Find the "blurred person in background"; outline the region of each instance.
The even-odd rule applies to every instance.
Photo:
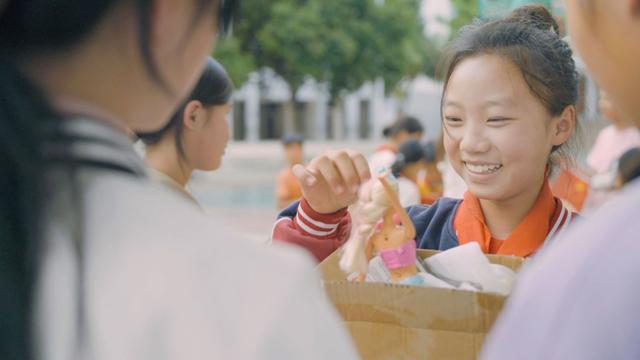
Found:
[[[233,85],[224,68],[214,58],[208,58],[203,72],[195,87],[187,99],[171,117],[169,121],[160,129],[156,131],[137,134],[145,145],[145,159],[150,176],[197,204],[196,200],[187,189],[187,184],[194,170],[212,171],[220,166],[229,137],[229,129],[227,117],[232,108],[232,101]]]
[[[627,151],[622,155],[618,161],[617,170],[616,184],[615,185],[617,189],[621,189],[626,185],[632,182],[636,179],[640,177],[640,147],[636,147]]]
[[[439,153],[437,141],[429,141],[423,146],[425,169],[418,174],[417,179],[417,183],[420,193],[422,204],[431,204],[441,197],[442,197],[443,189],[442,175],[438,167],[440,160],[444,155],[444,148]]]
[[[634,280],[640,276],[640,250],[638,214],[640,210],[640,183],[637,178],[627,184],[618,195],[584,221],[568,231],[520,273],[518,283],[486,341],[481,358],[494,360],[507,359],[640,359],[640,343],[635,335],[640,332],[640,317],[637,307],[640,296],[640,283]],[[619,109],[624,118],[631,120],[636,128],[640,127],[640,69],[637,65],[640,54],[640,0],[609,1],[603,0],[566,0],[569,30],[574,44],[594,78]],[[640,163],[629,164],[629,173],[640,172]]]
[[[616,107],[610,97],[605,91],[601,91],[599,102],[600,113],[610,124],[601,130],[587,158],[588,171],[591,171],[590,188],[589,196],[586,201],[585,211],[592,212],[611,199],[616,188],[617,168],[618,161],[623,153],[632,148],[640,146],[640,130],[634,126],[633,122],[626,119]]]
[[[424,134],[424,128],[420,122],[414,117],[406,116],[397,120],[392,124],[383,130],[383,136],[387,141],[376,148],[375,152],[369,159],[369,165],[371,173],[375,174],[381,171],[385,171],[390,168],[394,161],[399,150],[399,146],[404,142],[408,140],[420,140]]]
[[[437,165],[437,169],[440,173],[442,178],[442,196],[447,198],[462,199],[467,188],[466,184],[462,178],[455,170],[452,166],[447,155],[446,154],[444,146],[444,134],[441,134],[436,143],[436,147],[439,158]]]
[[[600,92],[599,108],[602,115],[610,124],[601,130],[587,158],[587,163],[592,170],[597,174],[602,174],[608,172],[613,164],[619,159],[622,154],[631,148],[640,146],[640,130],[634,126],[634,122],[625,118],[623,114],[617,109],[609,95],[604,91]]]
[[[398,153],[394,162],[391,167],[392,174],[397,178],[398,184],[398,195],[400,203],[404,207],[421,204],[421,194],[417,182],[420,175],[426,172],[426,163],[424,160],[424,150],[422,144],[417,140],[408,140],[400,145]]]
[[[0,3],[0,162],[0,185],[0,359],[208,359],[357,358],[334,308],[328,303],[310,259],[292,248],[262,247],[240,237],[220,219],[208,219],[184,197],[149,179],[144,164],[132,146],[133,133],[156,131],[185,99],[200,75],[220,31],[228,29],[237,1],[195,0],[64,0],[32,1],[9,0]]]
[[[283,209],[294,201],[298,200],[303,195],[299,184],[291,169],[295,164],[304,164],[304,154],[303,150],[304,138],[301,134],[290,134],[282,138],[282,143],[286,164],[285,168],[281,170],[277,177],[275,193],[276,201],[278,210]]]

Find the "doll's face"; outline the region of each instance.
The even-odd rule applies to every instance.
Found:
[[[403,227],[398,225],[392,224],[394,225],[387,226],[383,225],[380,231],[375,233],[372,238],[373,243],[376,250],[383,250],[397,248],[404,244],[406,241],[405,231]]]

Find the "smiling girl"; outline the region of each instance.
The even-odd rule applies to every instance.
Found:
[[[508,18],[484,23],[475,23],[464,28],[450,46],[444,62],[445,72],[442,111],[445,149],[453,167],[469,187],[462,200],[443,198],[431,206],[414,206],[407,210],[416,228],[416,240],[419,248],[444,250],[470,242],[477,242],[485,253],[520,256],[525,257],[532,255],[570,222],[572,215],[551,192],[546,178],[556,159],[566,156],[565,145],[574,132],[576,124],[577,75],[570,48],[559,36],[557,23],[543,6],[527,6],[516,9]],[[349,231],[349,216],[345,208],[353,202],[358,184],[370,177],[363,170],[362,157],[354,153],[336,152],[314,159],[307,168],[298,167],[294,170],[303,186],[304,198],[284,211],[274,229],[273,240],[295,243],[310,249],[320,261],[344,242]]]

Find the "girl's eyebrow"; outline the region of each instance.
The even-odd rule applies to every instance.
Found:
[[[514,106],[515,104],[512,98],[508,97],[497,97],[497,98],[486,100],[482,104],[486,106]],[[453,100],[449,99],[445,99],[444,104],[443,102],[443,107],[450,107],[465,108],[460,102]]]
[[[444,104],[443,102],[443,107],[452,107],[463,108],[463,107],[460,103],[453,100],[445,99]]]
[[[514,102],[512,98],[508,97],[496,97],[498,98],[490,99],[484,102],[485,105],[500,106],[514,106]]]

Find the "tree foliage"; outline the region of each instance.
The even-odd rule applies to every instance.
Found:
[[[454,37],[460,28],[472,22],[474,18],[478,17],[479,11],[479,0],[452,0],[451,2],[454,9],[454,16],[450,19],[449,24],[450,30],[450,36]]]
[[[224,66],[233,82],[237,87],[241,86],[247,79],[249,74],[256,69],[256,64],[253,56],[249,53],[242,51],[238,39],[234,37],[230,37],[220,39],[217,44],[213,56]]]
[[[374,0],[255,0],[242,2],[239,21],[235,24],[233,38],[219,48],[216,53],[216,57],[224,56],[223,65],[239,67],[237,78],[241,78],[245,67],[253,64],[256,68],[269,67],[285,79],[295,91],[304,81],[307,75],[319,81],[326,81],[333,97],[344,91],[355,91],[367,81],[382,77],[390,90],[404,78],[411,77],[424,70],[429,52],[420,17],[418,0],[387,0],[382,3]],[[234,56],[238,57],[240,64],[234,64]]]

